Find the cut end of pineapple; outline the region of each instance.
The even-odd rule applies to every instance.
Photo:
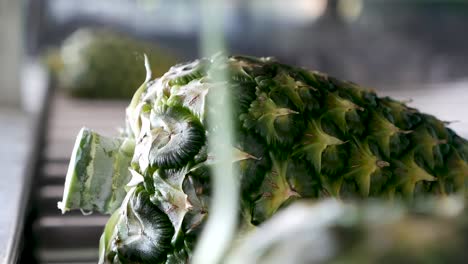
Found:
[[[89,149],[91,141],[92,134],[91,130],[86,128],[82,128],[78,134],[74,145],[69,165],[66,176],[63,197],[62,201],[58,203],[58,208],[62,211],[62,215],[63,214],[71,209],[79,208],[81,199],[81,193],[82,185],[79,179],[79,175],[85,174],[83,166],[84,156],[89,157]]]
[[[104,137],[87,128],[82,128],[77,136],[71,157],[66,177],[63,197],[62,201],[58,203],[58,208],[64,213],[73,209],[79,209],[83,212],[87,212],[98,211],[102,213],[112,213],[122,201],[126,193],[124,187],[130,179],[130,172],[128,171],[133,153],[128,151],[130,149],[127,144],[133,144],[130,139]]]

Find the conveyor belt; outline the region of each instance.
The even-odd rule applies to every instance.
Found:
[[[108,216],[97,214],[85,216],[79,211],[70,212],[64,215],[57,209],[57,202],[62,199],[63,187],[69,159],[74,143],[76,134],[82,126],[89,127],[104,135],[114,135],[118,133],[118,128],[124,124],[125,108],[128,102],[124,101],[112,101],[80,100],[68,98],[60,93],[52,94],[48,122],[45,135],[45,146],[42,152],[39,170],[36,181],[36,215],[33,228],[36,244],[35,257],[42,263],[96,263],[98,258],[98,244],[100,235]]]

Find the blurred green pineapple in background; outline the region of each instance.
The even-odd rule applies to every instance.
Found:
[[[145,77],[144,54],[148,56],[153,74],[157,76],[161,75],[177,62],[175,53],[152,43],[141,41],[124,34],[115,32],[108,29],[96,29],[84,28],[76,31],[67,38],[59,49],[53,49],[46,53],[46,63],[60,87],[72,96],[87,98],[108,98],[119,99],[131,98]]]

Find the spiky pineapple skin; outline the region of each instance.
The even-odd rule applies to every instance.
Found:
[[[233,119],[236,130],[236,152],[239,156],[233,163],[239,174],[241,185],[241,212],[244,225],[258,225],[295,200],[305,198],[338,197],[343,199],[371,197],[402,198],[407,199],[432,194],[443,195],[455,192],[466,193],[468,174],[468,143],[436,118],[418,111],[390,98],[380,98],[373,92],[350,82],[344,82],[324,74],[282,64],[270,58],[258,58],[235,56],[227,58],[219,56],[172,67],[166,74],[142,86],[133,99],[127,111],[127,135],[135,138],[136,146],[131,170],[145,179],[125,199],[121,210],[116,212],[120,218],[106,227],[106,233],[115,233],[108,239],[102,240],[101,262],[124,263],[186,263],[190,258],[192,248],[208,214],[210,190],[210,167],[217,159],[207,152],[206,140],[215,124],[208,124],[210,109],[208,102],[213,89],[225,84],[216,79],[216,71],[227,70],[229,78],[228,85],[234,107]],[[150,208],[169,224],[156,225],[158,235],[154,242],[169,246],[163,250],[148,248],[148,241],[130,240],[132,229],[120,223],[141,213],[142,208]]]

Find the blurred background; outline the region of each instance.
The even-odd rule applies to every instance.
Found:
[[[200,1],[176,0],[0,0],[0,167],[7,169],[5,179],[0,185],[0,197],[9,204],[2,205],[0,223],[0,259],[6,263],[96,263],[98,239],[108,216],[94,215],[84,217],[79,211],[62,216],[55,205],[62,195],[64,179],[75,136],[82,126],[88,126],[105,135],[115,135],[124,123],[124,109],[135,90],[145,80],[144,54],[148,55],[154,77],[161,75],[172,65],[201,57],[200,24]],[[227,53],[275,57],[282,62],[324,72],[339,78],[353,81],[383,94],[410,101],[411,105],[451,123],[451,128],[468,138],[468,109],[465,102],[468,98],[468,0],[225,0],[223,26]]]

